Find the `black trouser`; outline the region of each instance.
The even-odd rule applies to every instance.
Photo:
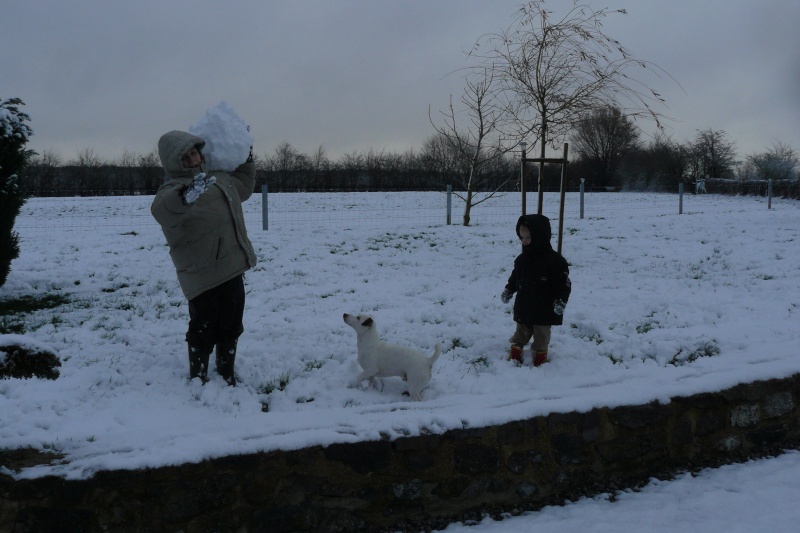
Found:
[[[243,332],[243,318],[245,301],[244,276],[240,275],[203,293],[189,301],[189,313],[190,319],[186,339],[189,344],[210,352],[216,344],[235,341]]]

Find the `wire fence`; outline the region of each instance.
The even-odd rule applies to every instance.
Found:
[[[454,225],[462,225],[466,203],[455,192],[449,200],[447,192],[284,192],[254,195],[242,206],[250,232],[266,229],[273,231],[303,225],[346,228],[361,224],[376,228],[428,227],[446,225],[448,220],[448,202],[450,206],[450,222]],[[15,230],[26,235],[56,230],[97,231],[107,229],[119,232],[158,225],[149,212],[153,196],[98,196],[44,197],[28,199],[16,221]],[[759,196],[731,196],[719,194],[684,194],[661,192],[642,193],[638,192],[568,192],[564,197],[564,222],[586,218],[676,216],[680,214],[725,212],[770,208],[775,200]],[[477,193],[470,214],[470,226],[514,223],[522,211],[522,193],[509,192],[491,196]],[[545,192],[543,196],[543,213],[554,221],[560,217],[560,195],[556,192]],[[536,212],[538,201],[537,192],[526,194],[527,213]]]

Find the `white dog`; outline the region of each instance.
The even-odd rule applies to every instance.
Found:
[[[373,318],[367,315],[352,315],[345,313],[343,317],[345,323],[352,327],[357,333],[357,342],[358,362],[363,370],[353,382],[353,386],[358,386],[365,378],[371,381],[376,377],[383,377],[396,376],[402,377],[407,381],[409,396],[416,401],[421,400],[421,392],[431,378],[432,367],[439,357],[441,352],[441,346],[437,342],[433,355],[429,358],[415,350],[405,347],[394,345],[381,341]]]

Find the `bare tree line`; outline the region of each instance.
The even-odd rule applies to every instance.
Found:
[[[583,117],[574,125],[571,138],[578,157],[573,167],[596,187],[612,187],[618,189],[640,190],[674,188],[679,183],[696,183],[703,180],[764,181],[796,181],[800,175],[800,155],[786,143],[775,142],[765,151],[747,156],[739,161],[736,147],[725,131],[710,129],[699,131],[694,139],[685,143],[677,143],[661,132],[645,143],[636,125],[617,108],[607,107],[594,110]]]
[[[311,156],[301,152],[287,142],[281,143],[272,154],[256,155],[257,179],[257,191],[266,183],[271,191],[344,190],[348,191],[405,190],[443,190],[448,184],[457,183],[464,167],[438,136],[434,135],[425,142],[419,151],[408,151],[404,153],[370,150],[346,154],[335,160],[329,158],[321,145]],[[127,153],[118,161],[104,161],[90,149],[80,150],[76,158],[65,163],[59,156],[47,151],[33,156],[23,175],[26,193],[33,196],[135,194],[153,194],[163,181],[163,172],[156,153],[144,155]],[[482,169],[481,174],[488,183],[505,183],[518,174],[518,166],[510,156]]]
[[[696,183],[699,179],[747,182],[768,180],[797,182],[800,163],[798,153],[787,144],[775,142],[768,150],[739,159],[735,146],[723,130],[703,130],[691,141],[681,144],[662,134],[645,142],[633,123],[616,109],[594,111],[578,123],[569,137],[573,157],[570,163],[568,187],[575,191],[583,180],[587,190],[677,190],[677,183]],[[335,160],[329,159],[321,145],[312,155],[304,154],[285,141],[271,153],[256,157],[258,176],[257,190],[266,183],[271,191],[357,190],[362,191],[441,190],[451,184],[457,194],[483,194],[483,199],[499,191],[517,190],[519,186],[519,157],[517,153],[496,149],[486,152],[480,165],[474,167],[472,159],[463,157],[468,143],[456,146],[445,134],[437,133],[426,140],[419,151],[400,153],[371,150],[347,154]],[[117,161],[104,161],[90,149],[85,149],[68,162],[48,151],[33,156],[23,173],[22,186],[30,196],[153,194],[163,181],[163,171],[155,152],[143,155],[127,152]],[[559,169],[546,167],[544,177],[546,190],[558,189]]]

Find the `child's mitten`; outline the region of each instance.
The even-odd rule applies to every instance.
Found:
[[[182,195],[183,202],[188,205],[194,204],[202,194],[206,192],[209,187],[215,183],[216,177],[212,176],[208,176],[204,173],[201,172],[195,176],[191,185],[185,189]]]

